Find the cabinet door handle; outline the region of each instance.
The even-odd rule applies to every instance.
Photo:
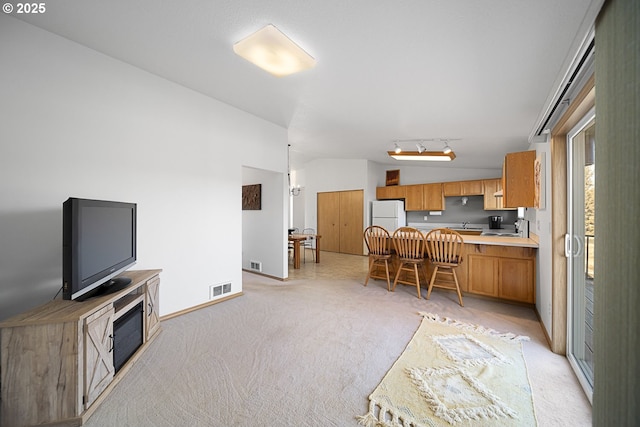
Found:
[[[114,334],[110,334],[109,337],[111,341],[110,345],[110,349],[108,351],[110,354],[113,350],[114,348]]]
[[[153,312],[153,305],[150,301],[148,304],[149,309],[148,312],[148,316],[152,316],[151,315]]]

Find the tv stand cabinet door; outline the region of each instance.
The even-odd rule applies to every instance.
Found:
[[[85,394],[84,400],[85,408],[88,408],[112,381],[114,376],[115,370],[113,362],[113,324],[115,312],[112,304],[102,308],[89,316],[85,319],[84,330],[84,347],[85,355],[84,386]]]
[[[159,288],[160,280],[159,276],[156,276],[147,281],[145,288],[145,326],[146,330],[145,341],[148,341],[159,329],[160,324],[159,309]]]

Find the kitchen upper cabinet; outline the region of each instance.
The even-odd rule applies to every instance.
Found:
[[[503,196],[494,196],[494,192],[495,193],[503,189],[502,184],[502,178],[497,178],[495,179],[488,179],[483,181],[484,187],[484,210],[505,210],[503,203]],[[516,209],[514,208],[508,208],[511,209]]]
[[[535,173],[536,151],[531,151],[508,153],[505,157],[503,168],[503,204],[504,208],[530,207],[537,207],[536,199],[537,194]]]
[[[469,244],[465,244],[467,264],[468,292],[508,300],[535,304],[535,250],[524,247],[513,247]]]
[[[396,186],[392,186],[378,187],[376,189],[376,198],[379,200],[383,200],[404,199],[406,192],[405,186],[394,185]]]
[[[483,180],[471,180],[469,181],[461,181],[447,182],[443,183],[443,190],[444,196],[461,196],[480,195],[484,194]]]
[[[405,211],[420,211],[424,210],[423,204],[424,204],[423,200],[424,196],[423,184],[419,184],[413,185],[404,186],[406,190],[405,199]]]
[[[423,184],[423,204],[424,210],[432,210],[436,211],[445,209],[445,204],[443,192],[441,183],[436,183],[432,184]]]
[[[432,184],[422,184],[403,186],[406,188],[405,207],[406,212],[407,211],[444,210],[444,198],[441,183],[436,183]]]

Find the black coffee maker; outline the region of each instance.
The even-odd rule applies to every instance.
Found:
[[[490,216],[488,217],[489,223],[489,228],[492,229],[501,229],[502,227],[502,216]]]

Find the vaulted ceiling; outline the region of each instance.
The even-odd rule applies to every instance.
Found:
[[[449,166],[467,168],[500,168],[504,152],[524,150],[586,33],[592,25],[601,0],[312,0],[198,0],[176,1],[140,0],[58,0],[48,3],[44,15],[13,15],[37,26],[250,113],[288,129],[292,166],[299,167],[313,158],[355,158],[399,165],[385,154],[397,139],[449,139],[457,157]],[[270,22],[299,44],[317,60],[317,67],[289,77],[275,78],[234,54],[232,45]],[[428,149],[441,149],[439,142],[424,142]],[[404,149],[416,149],[406,142]]]

